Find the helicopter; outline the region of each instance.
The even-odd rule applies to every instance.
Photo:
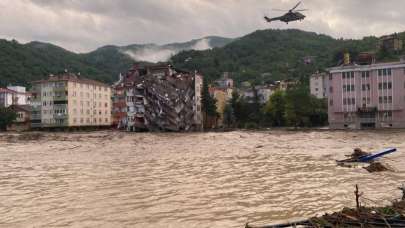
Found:
[[[292,9],[288,10],[277,10],[276,8],[276,11],[289,11],[283,15],[279,17],[270,18],[266,16],[264,16],[264,19],[268,22],[276,21],[278,20],[287,23],[287,24],[292,21],[302,21],[306,16],[299,12],[304,11],[308,10],[307,9],[303,9],[295,10],[301,3],[302,2],[298,2]]]

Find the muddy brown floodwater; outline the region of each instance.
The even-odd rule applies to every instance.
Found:
[[[397,189],[405,180],[405,131],[369,131],[353,132],[331,131],[294,132],[280,131],[257,132],[239,132],[222,133],[170,134],[132,134],[113,132],[75,133],[48,133],[33,142],[16,135],[0,134],[0,227],[177,227],[244,227],[245,222],[258,221],[263,223],[294,217],[305,217],[340,210],[345,206],[354,206],[353,193],[354,185],[358,184],[365,197],[374,201],[362,201],[367,205],[385,205],[402,194]],[[341,159],[355,147],[371,151],[393,146],[400,150],[382,160],[391,165],[395,172],[369,173],[361,168],[345,168],[336,166],[335,159]]]

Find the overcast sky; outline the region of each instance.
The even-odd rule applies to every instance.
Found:
[[[359,38],[370,35],[382,35],[405,30],[405,0],[303,0],[300,8],[311,9],[306,12],[307,18],[302,22],[297,22],[286,24],[277,22],[270,24],[264,23],[263,16],[279,16],[280,12],[270,10],[275,8],[288,9],[294,6],[298,1],[294,0],[0,0],[0,38],[15,39],[21,42],[28,42],[34,40],[49,42],[77,52],[88,52],[106,44],[123,45],[137,43],[156,43],[160,44],[185,41],[206,36],[213,35],[228,37],[237,37],[245,35],[258,29],[275,28],[296,28],[330,35],[335,37],[354,38]]]

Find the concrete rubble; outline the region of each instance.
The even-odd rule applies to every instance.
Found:
[[[173,131],[177,132],[184,131],[197,131],[202,129],[201,97],[202,87],[202,76],[198,74],[179,70],[167,64],[162,64],[158,65],[142,66],[136,65],[123,77],[116,84],[117,86],[123,86],[126,94],[126,115],[120,115],[119,126],[129,131],[142,131],[146,130],[153,131]],[[113,110],[113,114],[118,117],[118,112],[115,114]]]

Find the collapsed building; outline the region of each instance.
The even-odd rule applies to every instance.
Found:
[[[118,89],[123,88],[125,96],[125,109],[118,107],[113,107],[113,115],[117,120],[117,127],[125,129],[129,131],[142,131],[146,130],[153,131],[196,131],[202,129],[202,110],[201,106],[202,76],[197,73],[192,73],[177,69],[167,64],[161,64],[159,65],[141,66],[135,65],[115,84]],[[127,114],[123,115],[119,110],[125,110]],[[117,106],[122,104],[117,101]],[[120,100],[114,97],[112,98]]]

